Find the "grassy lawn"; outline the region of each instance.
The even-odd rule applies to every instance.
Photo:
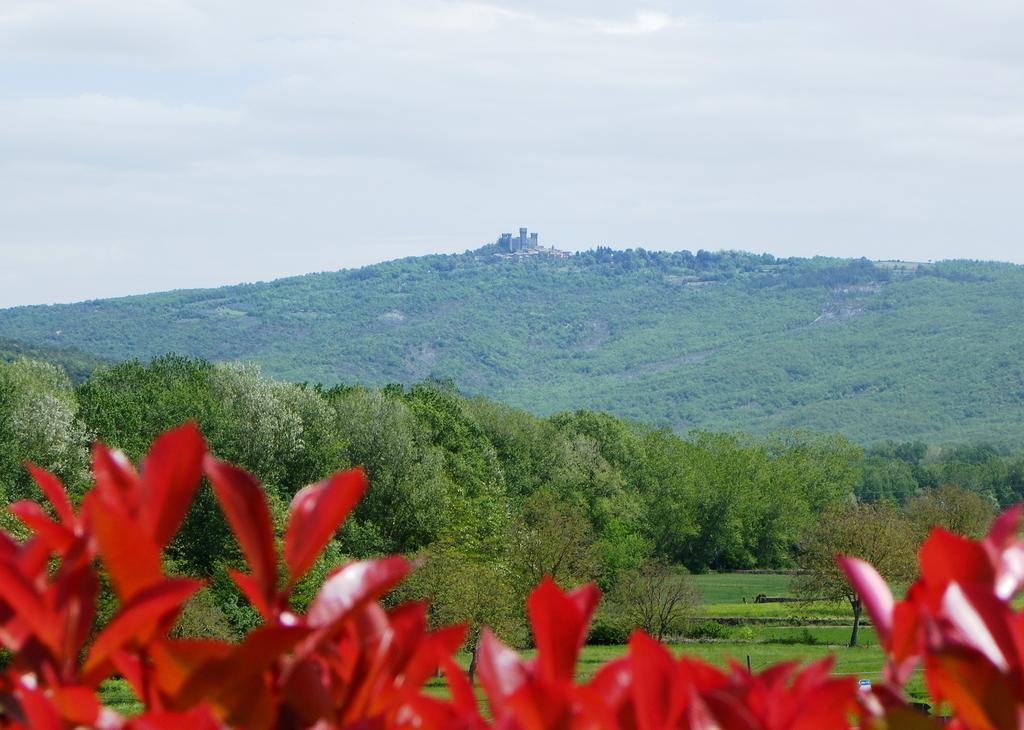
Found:
[[[717,642],[713,643],[688,643],[670,647],[677,656],[684,654],[695,657],[724,668],[732,658],[745,666],[746,656],[750,656],[752,669],[756,672],[776,663],[795,660],[803,664],[831,655],[835,656],[834,674],[881,681],[883,655],[877,644],[853,649],[835,646],[782,645]],[[584,647],[578,668],[578,679],[587,680],[603,663],[622,655],[626,650],[625,645],[590,647]],[[913,675],[907,687],[907,694],[914,701],[929,702],[920,670]],[[445,697],[447,690],[443,680],[435,679],[428,683],[427,692]],[[459,656],[460,661],[465,667],[468,663],[468,656]],[[477,688],[478,698],[483,702],[483,695]],[[523,656],[531,656],[532,652],[526,651]]]
[[[836,657],[835,673],[880,681],[883,655],[876,643],[855,649],[837,646],[731,642],[689,643],[671,646],[676,656],[685,653],[725,668],[730,658],[744,664],[749,654],[753,670],[758,671],[770,665],[783,661],[794,660],[804,663],[832,654]],[[133,714],[141,708],[125,680],[107,680],[101,688],[102,703],[126,714]],[[626,646],[584,647],[578,669],[578,679],[586,680],[604,663],[623,654]],[[908,694],[913,700],[928,701],[921,674],[917,672],[908,685]],[[444,697],[448,693],[443,679],[432,679],[427,686],[427,692]],[[468,665],[468,655],[460,654],[459,659],[463,666]],[[522,654],[529,657],[533,652],[527,651]]]
[[[850,622],[852,618],[849,607],[843,603],[822,602],[804,603],[754,603],[756,596],[762,593],[769,596],[783,597],[792,595],[790,585],[793,576],[781,574],[726,573],[711,573],[691,576],[700,593],[700,613],[707,618],[748,619],[754,624],[759,619],[765,619],[773,623],[788,622],[799,625],[808,621],[826,620],[845,623]]]
[[[791,575],[781,574],[719,573],[706,573],[708,574],[693,575],[692,579],[699,589],[702,603],[713,604],[735,604],[752,603],[757,595],[762,593],[769,596],[790,596]]]
[[[692,577],[701,590],[702,602],[699,611],[706,619],[729,618],[721,640],[706,642],[696,641],[673,645],[672,649],[677,655],[684,653],[724,667],[731,658],[745,665],[747,655],[755,672],[782,661],[809,662],[831,654],[836,658],[835,673],[880,681],[883,657],[876,635],[870,626],[863,626],[860,633],[861,646],[854,649],[847,648],[852,620],[849,607],[844,604],[822,603],[752,603],[758,593],[774,596],[788,596],[790,576],[774,574],[707,574]],[[578,671],[579,680],[586,680],[604,663],[623,654],[627,648],[622,645],[609,646],[588,646],[583,649]],[[137,712],[139,705],[127,683],[122,680],[109,680],[100,688],[104,703],[126,714]],[[913,700],[928,701],[920,670],[914,676],[908,686],[908,694]],[[434,679],[428,683],[427,692],[442,696],[448,694],[444,680]],[[469,662],[469,656],[461,653],[458,658],[465,668]]]

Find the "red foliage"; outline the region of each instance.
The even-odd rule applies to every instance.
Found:
[[[654,730],[664,728],[763,730],[862,727],[930,727],[929,720],[907,708],[900,689],[914,667],[923,663],[931,695],[952,705],[960,728],[1013,728],[1024,725],[1024,620],[1009,605],[1024,580],[1024,544],[1016,537],[1022,512],[1011,509],[979,543],[936,530],[921,550],[922,575],[903,601],[896,602],[871,566],[850,557],[840,561],[865,602],[889,657],[885,682],[868,693],[859,693],[852,678],[830,676],[830,659],[801,668],[786,662],[754,675],[736,664],[724,671],[691,658],[675,658],[664,645],[637,631],[625,655],[606,664],[585,684],[575,682],[576,664],[600,595],[593,585],[565,592],[546,579],[531,593],[527,608],[538,653],[527,661],[486,630],[480,644],[479,675],[490,713],[483,715],[466,675],[452,658],[464,640],[463,626],[428,630],[425,605],[413,602],[387,611],[378,603],[412,568],[402,556],[347,563],[328,577],[304,616],[289,610],[290,593],[366,490],[363,472],[350,470],[298,492],[292,503],[280,556],[262,488],[249,474],[210,457],[198,429],[188,424],[157,439],[138,473],[121,454],[98,445],[93,454],[95,485],[76,512],[57,478],[32,466],[31,471],[55,516],[33,502],[17,502],[10,509],[33,533],[23,544],[0,532],[0,641],[13,657],[0,679],[0,727],[55,729],[81,727],[159,730],[170,728],[450,728]],[[169,638],[168,633],[200,581],[164,575],[161,553],[178,529],[204,473],[210,481],[250,569],[231,576],[265,621],[241,642]],[[97,689],[101,681],[116,674],[128,680],[146,709],[130,719],[100,706]],[[98,588],[97,561],[101,561],[121,604],[103,631],[93,636]],[[424,683],[440,670],[446,676],[450,700],[424,694]]]

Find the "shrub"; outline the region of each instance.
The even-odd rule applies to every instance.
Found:
[[[727,638],[731,632],[728,627],[714,620],[704,620],[694,624],[687,633],[690,638],[704,640],[719,640]]]
[[[57,478],[34,467],[31,475],[51,503],[52,513],[27,500],[10,506],[32,535],[21,544],[0,533],[0,642],[12,655],[0,678],[0,728],[136,730],[247,728],[542,729],[690,728],[694,730],[787,729],[936,727],[905,702],[901,688],[912,670],[922,662],[932,697],[953,707],[958,728],[1014,728],[1024,713],[1022,685],[1024,622],[1010,604],[1024,581],[1024,541],[1019,540],[1020,507],[1001,516],[983,540],[975,541],[935,529],[921,550],[921,577],[897,603],[876,571],[862,560],[841,557],[840,564],[865,604],[888,658],[884,681],[861,694],[850,677],[830,677],[830,658],[799,668],[786,662],[754,675],[737,664],[724,671],[688,657],[676,659],[662,643],[634,631],[625,655],[602,666],[586,684],[574,681],[577,662],[601,593],[591,584],[566,593],[545,577],[526,602],[537,656],[526,661],[485,628],[480,636],[479,677],[490,708],[485,718],[467,676],[452,659],[466,635],[462,626],[427,629],[427,606],[419,601],[384,609],[378,601],[408,574],[412,565],[401,556],[350,562],[328,573],[304,614],[292,609],[292,593],[367,488],[361,470],[346,471],[296,493],[279,544],[261,486],[246,472],[210,457],[195,426],[185,426],[156,439],[138,474],[124,456],[97,444],[92,458],[95,483],[76,512]],[[237,643],[218,638],[180,639],[172,635],[189,601],[203,589],[202,581],[163,575],[162,551],[177,531],[203,474],[208,478],[250,569],[230,576],[262,620]],[[98,687],[115,673],[127,678],[143,709],[131,719],[99,704]],[[94,629],[101,562],[118,603],[111,618],[97,633]],[[440,669],[448,682],[449,700],[423,693],[422,687]]]
[[[586,643],[590,645],[599,645],[604,646],[626,644],[632,631],[632,624],[622,616],[621,611],[609,610],[597,610],[587,636]]]

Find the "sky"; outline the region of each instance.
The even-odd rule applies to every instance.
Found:
[[[707,1],[497,0],[3,0],[0,4],[0,306],[70,301],[176,288],[217,285],[359,266],[396,257],[473,249],[523,225],[540,232],[541,244],[576,250],[601,245],[658,249],[741,249],[787,256],[825,255],[916,260],[971,258],[1024,262],[1022,231],[1024,179],[1024,3],[1014,0]]]

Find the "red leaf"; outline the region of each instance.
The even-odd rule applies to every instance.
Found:
[[[22,684],[17,692],[26,726],[32,730],[64,730],[64,724],[57,709],[52,700],[45,695],[43,691],[36,689],[29,688]]]
[[[64,563],[58,572],[55,585],[56,593],[54,603],[55,609],[60,616],[62,640],[60,656],[65,663],[65,668],[71,674],[71,666],[80,661],[80,651],[92,632],[96,609],[96,597],[99,591],[99,583],[95,573],[88,564],[70,568],[68,563]]]
[[[637,726],[642,730],[658,730],[672,726],[671,710],[673,706],[673,679],[676,674],[674,661],[667,648],[641,631],[635,631],[629,641],[629,657],[633,671],[633,685],[634,703],[637,709]],[[686,696],[676,698],[685,701]]]
[[[163,577],[160,550],[134,519],[117,505],[102,499],[90,498],[98,495],[90,494],[85,507],[91,515],[99,550],[118,596],[123,601],[129,601],[139,592],[159,582]]]
[[[1008,672],[1011,664],[1017,664],[1017,651],[1015,639],[1007,620],[1009,616],[1003,603],[989,593],[968,588],[953,583],[948,586],[942,600],[943,614],[958,631],[961,637],[982,654],[1002,672]]]
[[[860,559],[846,556],[837,556],[836,560],[865,606],[882,644],[887,645],[892,634],[894,602],[892,594],[886,582],[870,564]]]
[[[453,702],[460,711],[470,716],[477,716],[479,711],[475,694],[466,674],[449,655],[442,655],[439,659],[439,663],[444,673]]]
[[[1019,727],[1019,710],[1015,682],[1011,675],[1002,674],[979,654],[967,648],[953,648],[929,655],[926,661],[926,676],[929,692],[938,701],[949,700],[962,723],[961,727],[983,729],[1010,729]]]
[[[985,550],[979,542],[953,534],[941,528],[934,528],[920,550],[920,562],[922,576],[929,585],[942,586],[950,582],[958,582],[964,584],[975,582],[993,585],[995,576],[992,564]]]
[[[264,620],[270,620],[273,616],[273,609],[267,598],[262,592],[262,588],[253,576],[242,573],[234,569],[228,569],[228,574]]]
[[[207,701],[224,709],[234,711],[236,702],[240,700],[236,693],[239,688],[246,686],[249,681],[263,673],[270,664],[292,649],[310,633],[308,628],[271,625],[259,627],[250,632],[239,646],[223,657],[206,662],[188,677],[178,694],[178,701],[184,706],[190,706],[201,701]]]
[[[366,477],[362,469],[353,469],[335,475],[324,481],[306,487],[299,491],[292,500],[285,540],[285,558],[289,571],[289,585],[294,585],[307,571],[354,506],[364,494],[367,487]]]
[[[104,665],[114,652],[126,645],[150,641],[153,632],[171,616],[176,614],[191,595],[202,587],[203,582],[190,579],[170,579],[142,591],[122,607],[92,645],[83,670],[84,674],[93,674]]]
[[[311,627],[326,627],[345,619],[355,609],[369,601],[376,600],[400,582],[410,571],[410,563],[403,556],[393,556],[382,559],[351,562],[339,569],[325,581],[309,608],[307,619]]]
[[[497,720],[506,714],[508,699],[524,686],[529,678],[528,668],[517,653],[502,642],[488,629],[484,628],[481,634],[478,659],[478,670],[481,683],[485,690],[492,713]]]
[[[162,435],[155,440],[142,465],[141,482],[141,497],[139,505],[139,523],[159,547],[164,547],[174,535],[184,518],[201,478],[203,458],[206,452],[206,444],[195,423],[190,422]]]
[[[191,730],[223,730],[223,726],[212,712],[205,705],[185,712],[178,713],[168,712],[150,712],[131,719],[125,727],[125,730],[180,730],[185,727]]]
[[[221,659],[230,654],[235,648],[232,644],[215,640],[193,639],[163,641],[152,644],[149,649],[149,654],[155,668],[157,680],[160,689],[167,697],[172,698],[172,703],[190,676],[207,663]]]
[[[122,452],[110,449],[101,443],[96,443],[93,448],[93,472],[96,484],[95,489],[105,500],[121,506],[126,512],[133,513],[137,507],[139,498],[139,482],[138,477],[130,461]]]
[[[98,699],[92,688],[84,686],[66,686],[51,689],[53,704],[64,719],[76,726],[90,726],[95,724],[101,713],[101,707]]]
[[[1003,548],[1018,538],[1021,526],[1022,516],[1024,516],[1024,505],[1017,504],[1003,512],[993,523],[985,540],[998,548]]]
[[[217,497],[268,604],[273,604],[277,589],[277,566],[271,518],[262,487],[254,477],[241,469],[208,456],[204,459],[204,468],[213,485]]]
[[[9,505],[8,510],[49,544],[52,550],[58,553],[64,553],[71,545],[75,539],[74,533],[65,526],[54,521],[50,518],[39,504],[30,500],[20,500]]]
[[[63,485],[55,475],[33,464],[27,464],[26,467],[34,480],[48,500],[50,501],[62,523],[70,528],[76,521],[72,506]]]
[[[287,703],[292,710],[300,715],[304,726],[314,727],[321,719],[331,727],[336,722],[335,705],[331,696],[331,689],[329,676],[320,663],[312,660],[305,660],[297,664],[292,670],[284,689]]]
[[[13,610],[18,618],[23,621],[33,634],[57,656],[60,652],[59,623],[37,592],[35,587],[25,575],[7,560],[0,560],[0,596]]]
[[[600,597],[600,591],[592,583],[569,593],[563,592],[547,575],[529,596],[527,605],[536,645],[538,667],[541,677],[548,681],[573,679],[578,655],[585,641],[590,619]]]

